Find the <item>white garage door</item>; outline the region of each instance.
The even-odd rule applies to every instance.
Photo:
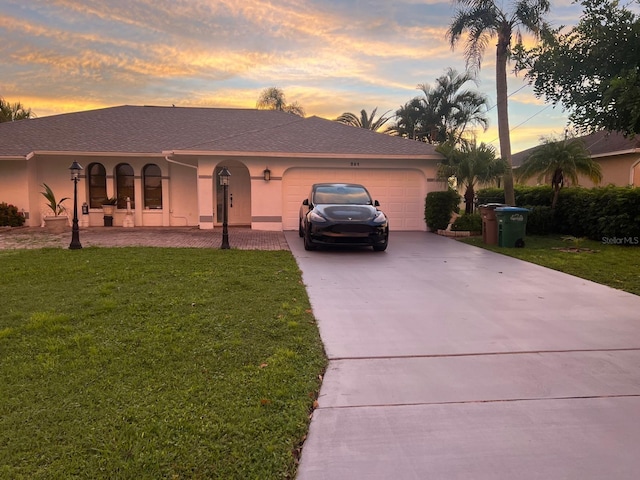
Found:
[[[349,169],[293,168],[285,172],[283,179],[283,226],[284,230],[297,230],[299,211],[302,200],[307,197],[312,184],[326,182],[362,183],[369,191],[374,199],[380,202],[380,209],[386,213],[390,221],[390,229],[399,231],[423,231],[427,229],[424,220],[424,201],[427,191],[423,173],[417,170],[405,169]]]

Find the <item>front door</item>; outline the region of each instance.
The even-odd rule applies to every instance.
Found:
[[[241,226],[251,226],[251,201],[250,178],[248,169],[243,165],[230,163],[226,165],[230,173],[228,192],[228,212],[229,216],[228,221],[228,225]],[[216,224],[222,225],[223,219],[223,211],[224,191],[223,187],[219,184],[219,174],[222,169],[223,165],[216,166],[214,181],[216,182]]]

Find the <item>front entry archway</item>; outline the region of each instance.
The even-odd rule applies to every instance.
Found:
[[[216,210],[215,213],[215,224],[219,226],[222,225],[223,217],[223,188],[219,183],[219,173],[225,165],[231,174],[228,189],[229,197],[229,206],[228,211],[229,215],[228,224],[231,226],[251,226],[251,183],[249,171],[246,166],[235,160],[222,162],[216,166],[214,174],[214,193]]]

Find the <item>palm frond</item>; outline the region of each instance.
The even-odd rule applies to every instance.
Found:
[[[516,171],[516,176],[520,182],[535,177],[541,179],[552,176],[558,171],[574,185],[578,185],[580,175],[586,176],[596,184],[602,180],[602,173],[600,165],[591,158],[583,143],[579,139],[559,140],[550,137],[543,139],[543,144],[536,148]]]

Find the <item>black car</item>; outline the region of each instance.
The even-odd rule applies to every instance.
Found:
[[[372,246],[375,251],[383,251],[387,249],[389,232],[389,223],[386,216],[382,211],[378,210],[379,202],[373,200],[365,187],[359,184],[339,183],[319,183],[312,186],[309,197],[302,202],[299,218],[299,234],[304,240],[304,250],[312,250],[319,246],[349,245],[358,246]]]

